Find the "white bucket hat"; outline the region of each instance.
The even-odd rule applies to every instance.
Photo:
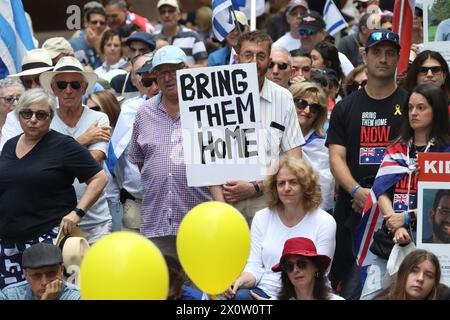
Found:
[[[61,58],[55,66],[52,71],[45,72],[41,74],[39,79],[42,87],[49,92],[53,92],[51,85],[52,80],[55,75],[62,73],[79,73],[83,75],[88,83],[87,91],[93,87],[97,81],[98,77],[94,72],[88,72],[84,71],[83,67],[79,61],[75,58],[70,56],[66,56]]]
[[[27,51],[22,61],[22,70],[20,73],[9,75],[9,77],[13,78],[17,78],[21,76],[34,75],[40,74],[40,73],[51,70],[53,68],[52,63],[50,56],[46,50],[41,48],[33,49],[34,50]]]

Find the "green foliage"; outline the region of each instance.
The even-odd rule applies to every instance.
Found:
[[[436,0],[433,5],[431,9],[432,12],[435,18],[440,21],[450,18],[450,0]]]

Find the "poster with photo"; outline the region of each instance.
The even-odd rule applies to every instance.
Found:
[[[419,178],[418,187],[417,228],[417,247],[431,251],[439,258],[442,274],[441,281],[450,287],[450,153],[419,153],[419,164],[421,171]]]
[[[423,35],[424,37],[423,50],[431,50],[440,52],[450,66],[450,0],[422,0],[416,1],[416,5],[423,7]]]

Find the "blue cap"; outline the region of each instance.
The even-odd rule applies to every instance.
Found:
[[[161,48],[157,50],[154,54],[152,62],[152,67],[150,71],[152,71],[158,66],[164,64],[174,64],[187,63],[187,57],[183,50],[176,46],[170,45]]]
[[[392,43],[398,47],[400,50],[400,45],[399,38],[398,34],[393,32],[393,31],[385,29],[379,29],[375,30],[370,33],[366,42],[366,46],[365,47],[366,51],[371,47],[375,45],[384,41],[386,41]]]
[[[146,43],[150,48],[150,50],[154,50],[156,46],[156,43],[154,38],[151,34],[144,32],[134,32],[126,41],[126,45],[129,46],[130,46],[131,42],[138,41]]]

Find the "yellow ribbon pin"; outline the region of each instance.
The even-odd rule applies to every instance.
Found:
[[[399,104],[398,104],[395,106],[395,110],[394,115],[402,115],[401,110],[401,108]]]

